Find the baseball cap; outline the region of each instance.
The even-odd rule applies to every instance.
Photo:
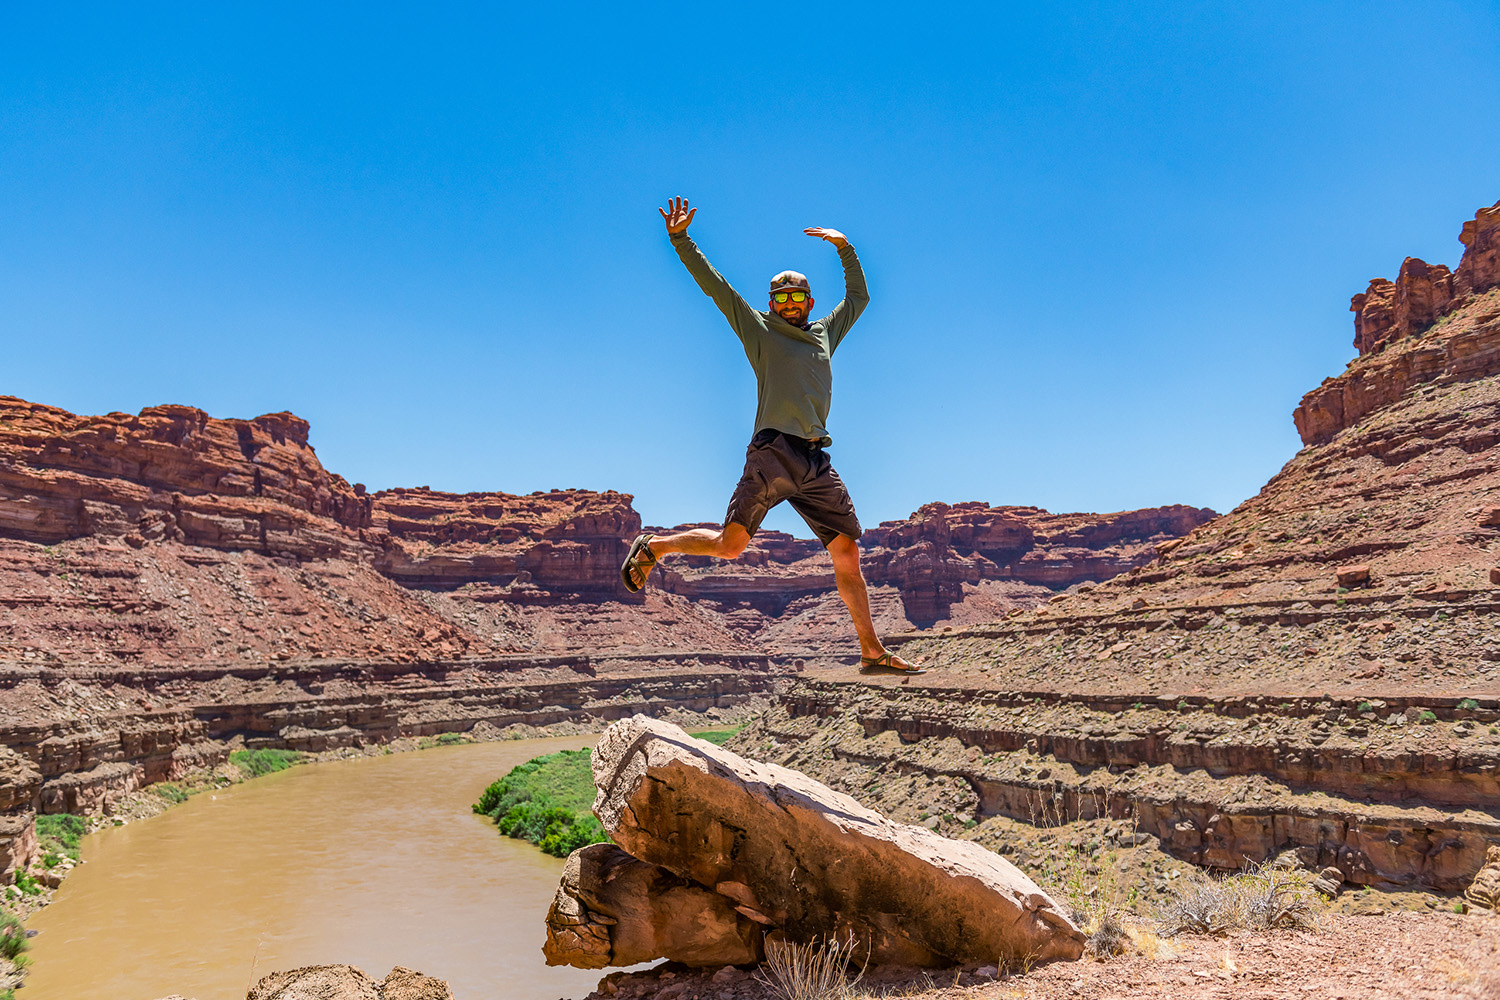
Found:
[[[789,270],[778,273],[771,279],[770,288],[770,293],[791,289],[798,289],[810,292],[808,280],[804,274],[794,271]]]

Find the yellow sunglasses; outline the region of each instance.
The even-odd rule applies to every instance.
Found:
[[[800,291],[794,292],[778,292],[773,294],[774,301],[778,304],[784,304],[789,300],[795,303],[801,303],[807,300],[808,293]]]

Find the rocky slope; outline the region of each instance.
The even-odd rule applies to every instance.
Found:
[[[1152,563],[991,623],[901,636],[901,651],[935,669],[924,677],[870,682],[844,670],[823,672],[796,683],[760,728],[742,734],[736,749],[809,772],[882,808],[921,808],[934,822],[1025,858],[1037,840],[1025,830],[1078,828],[1078,844],[1152,845],[1193,863],[1229,869],[1286,851],[1339,882],[1459,891],[1500,836],[1500,453],[1500,205],[1464,225],[1464,260],[1453,274],[1408,259],[1398,279],[1355,298],[1358,359],[1305,398],[1295,417],[1307,444],[1252,500],[1160,546]]]

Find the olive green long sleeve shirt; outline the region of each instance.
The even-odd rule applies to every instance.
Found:
[[[758,405],[754,431],[773,429],[804,438],[831,443],[826,427],[831,401],[832,380],[831,357],[869,301],[865,277],[852,245],[837,249],[845,275],[846,295],[827,315],[808,324],[805,328],[792,325],[774,313],[756,310],[726,282],[685,232],[671,235],[672,245],[699,287],[715,302],[739,338],[757,378]]]

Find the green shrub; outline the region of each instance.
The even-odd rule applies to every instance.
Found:
[[[535,758],[515,767],[503,778],[487,787],[473,808],[474,812],[489,815],[496,818],[516,805],[533,800],[577,812],[590,811],[595,795],[592,774],[590,750],[563,751]]]
[[[1479,707],[1477,700],[1470,698],[1463,698],[1457,705],[1458,709],[1465,711],[1476,711]]]
[[[30,873],[23,869],[17,868],[14,873],[14,885],[23,895],[34,896],[42,893],[43,888]]]
[[[744,726],[738,726],[733,728],[721,730],[713,730],[693,731],[688,734],[714,744],[721,745],[740,731]]]
[[[256,777],[283,770],[302,761],[304,755],[296,750],[268,749],[234,751],[229,756],[229,761],[245,773],[247,777]]]
[[[465,741],[465,734],[454,732],[440,734],[436,738],[437,744],[441,746],[455,745]]]
[[[189,792],[181,786],[168,782],[163,782],[151,787],[154,793],[168,802],[176,804],[185,801],[189,796]]]
[[[1419,724],[1430,724],[1437,722],[1437,716],[1430,710],[1423,710],[1418,717]]]
[[[592,814],[575,818],[564,826],[550,826],[538,845],[541,850],[553,856],[565,858],[575,850],[590,844],[608,842],[608,837],[599,821]]]
[[[0,956],[13,961],[23,952],[29,948],[29,942],[24,925],[17,917],[8,913],[0,913]]]
[[[518,766],[483,792],[472,811],[495,818],[499,834],[535,843],[546,853],[562,857],[587,844],[608,841],[603,829],[590,811],[594,797],[590,750],[560,752],[539,757]]]
[[[1367,713],[1375,711],[1374,710],[1372,703],[1367,700],[1360,702],[1355,711],[1359,714]]]
[[[36,817],[36,831],[40,847],[46,853],[65,855],[77,861],[80,837],[88,831],[88,821],[83,815],[59,814],[40,815]]]

